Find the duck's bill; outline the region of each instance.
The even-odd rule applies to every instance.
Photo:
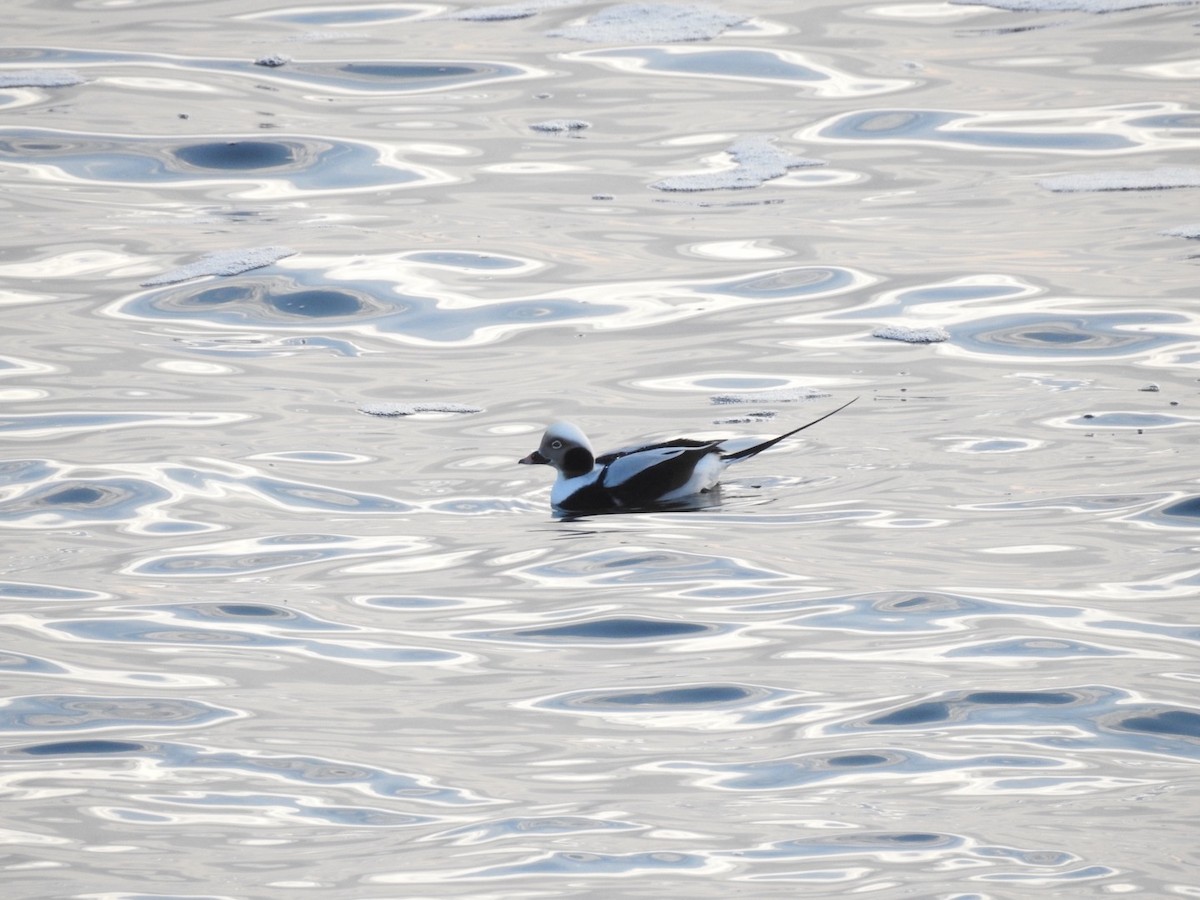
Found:
[[[519,464],[550,464],[550,460],[543,455],[538,451],[536,450],[518,461]]]

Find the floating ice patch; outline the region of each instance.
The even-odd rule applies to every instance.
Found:
[[[748,16],[699,5],[671,5],[647,3],[630,3],[609,7],[588,18],[584,23],[548,32],[548,36],[598,43],[656,43],[710,40],[728,28],[747,20]]]
[[[808,388],[782,388],[740,393],[729,393],[710,396],[710,402],[715,405],[722,405],[748,403],[784,403],[802,401],[832,396],[827,392]]]
[[[591,127],[591,124],[587,121],[575,119],[558,119],[534,123],[529,126],[532,130],[543,132],[556,133],[571,132],[584,130]]]
[[[1075,11],[1099,14],[1158,6],[1178,6],[1194,4],[1198,0],[949,0],[954,5],[979,5],[1017,12],[1058,12]]]
[[[85,83],[87,79],[75,72],[67,70],[48,70],[32,70],[5,72],[0,72],[0,89],[7,88],[32,87],[66,87]]]
[[[1200,169],[1172,167],[1138,171],[1111,171],[1065,175],[1042,179],[1038,183],[1042,188],[1056,192],[1122,191],[1129,190],[1159,190],[1184,187],[1200,187]]]
[[[219,251],[208,254],[195,262],[169,271],[140,283],[142,287],[150,287],[171,284],[206,276],[231,276],[269,265],[283,258],[294,255],[298,252],[285,247],[273,246],[239,250]]]
[[[530,2],[485,6],[459,10],[450,13],[443,18],[465,21],[502,21],[529,18],[544,9],[566,5],[574,0],[528,0]]]
[[[270,68],[277,68],[285,65],[291,61],[291,57],[280,54],[275,54],[267,56],[261,57],[255,60],[254,65]]]
[[[438,413],[469,414],[483,412],[482,408],[454,403],[439,403],[431,402],[403,403],[393,402],[391,403],[380,403],[364,404],[359,407],[359,411],[369,415],[385,417],[399,417],[422,413]]]
[[[825,161],[795,156],[774,146],[770,138],[763,136],[751,136],[738,139],[726,151],[736,163],[735,168],[724,171],[673,176],[654,182],[649,186],[660,191],[688,192],[729,189],[743,189],[757,187],[766,181],[784,176],[790,169],[825,165]]]
[[[910,343],[928,343],[943,342],[949,339],[949,333],[941,326],[914,327],[899,325],[886,325],[875,329],[872,333],[873,337]]]
[[[1179,226],[1165,230],[1159,233],[1165,236],[1178,237],[1188,239],[1200,239],[1200,224]]]
[[[750,424],[759,423],[769,421],[775,418],[777,414],[774,410],[758,410],[754,411],[747,411],[743,415],[713,420],[713,424],[719,425]]]

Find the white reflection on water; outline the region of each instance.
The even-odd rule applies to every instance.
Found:
[[[0,265],[0,438],[2,682],[0,772],[5,897],[289,896],[301,888],[346,897],[423,891],[449,897],[613,894],[638,898],[876,894],[972,897],[1186,892],[1200,726],[1195,673],[1200,495],[1194,463],[1200,324],[1188,245],[1162,234],[1192,219],[1196,189],[1146,190],[1195,163],[1200,114],[1183,94],[1195,11],[1175,3],[1103,16],[931,5],[719,9],[707,41],[677,44],[636,33],[583,51],[547,34],[603,11],[555,2],[453,8],[430,5],[57,4],[17,0],[7,13],[22,42],[0,61],[0,185],[10,226]],[[763,456],[702,511],[553,520],[546,487],[515,464],[549,418],[570,415],[599,437],[767,430],[843,394],[863,397],[850,416]],[[731,164],[725,151],[750,134],[786,162],[803,152],[827,162],[748,187],[665,196],[649,187],[664,175]],[[287,245],[295,255],[253,271],[144,289],[138,283],[218,251]],[[870,337],[881,327],[946,329],[948,341],[921,346]],[[463,410],[379,419],[362,408]],[[590,123],[558,135],[530,129],[545,121]]]

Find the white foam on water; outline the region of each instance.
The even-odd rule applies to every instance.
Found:
[[[515,20],[531,17],[544,9],[572,4],[575,0],[529,0],[529,2],[484,6],[454,11],[442,17],[456,20],[486,22]]]
[[[649,186],[660,191],[685,192],[717,190],[744,189],[758,187],[766,181],[784,176],[790,169],[825,165],[825,161],[796,156],[774,146],[768,136],[748,136],[738,139],[725,150],[737,164],[734,168],[721,171],[673,176],[654,182]]]
[[[1186,187],[1200,187],[1200,169],[1176,167],[1164,167],[1151,170],[1111,171],[1062,175],[1039,180],[1038,184],[1043,188],[1055,192],[1094,192],[1098,191],[1159,190]]]
[[[831,396],[829,392],[808,388],[799,387],[797,388],[784,388],[747,392],[737,392],[714,395],[710,397],[710,402],[715,405],[725,405],[747,403],[788,403],[823,398]]]
[[[0,72],[0,89],[7,88],[32,87],[66,87],[86,83],[87,79],[74,71],[45,69],[46,70],[31,70]]]
[[[887,325],[876,328],[872,333],[873,337],[910,343],[930,343],[943,342],[949,340],[949,333],[943,328],[938,326],[915,327],[900,325]]]
[[[1177,237],[1188,239],[1200,239],[1200,223],[1197,224],[1178,226],[1161,231],[1160,234],[1164,236]]]
[[[584,130],[591,127],[591,123],[577,119],[558,119],[533,123],[529,126],[532,130],[551,133],[571,132]]]
[[[297,251],[282,246],[271,246],[255,248],[211,252],[196,261],[141,282],[141,286],[148,287],[171,284],[207,276],[227,276],[234,275],[269,265],[283,258],[295,255]]]
[[[438,413],[469,414],[483,412],[481,408],[456,403],[436,402],[381,402],[359,405],[358,410],[364,414],[383,417],[399,417],[412,415],[420,413]]]
[[[644,3],[628,3],[606,8],[579,24],[547,32],[548,36],[597,43],[655,43],[711,40],[728,28],[747,20],[747,16],[701,5],[679,5]]]

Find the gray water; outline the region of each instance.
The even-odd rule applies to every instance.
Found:
[[[8,898],[821,897],[1200,896],[1195,826],[1200,809],[1200,493],[1197,457],[1200,320],[1195,234],[1200,235],[1200,6],[1123,3],[1011,12],[978,5],[738,2],[682,17],[705,35],[603,28],[603,4],[544,4],[499,13],[428,4],[273,6],[266,2],[15,2],[8,4],[0,64],[0,316],[0,527],[0,670],[0,880]],[[557,519],[549,511],[550,470],[516,465],[555,416],[576,420],[602,449],[657,435],[777,435],[856,396],[855,406],[729,472],[718,505],[699,511]],[[206,272],[264,248],[266,264],[233,275]]]

